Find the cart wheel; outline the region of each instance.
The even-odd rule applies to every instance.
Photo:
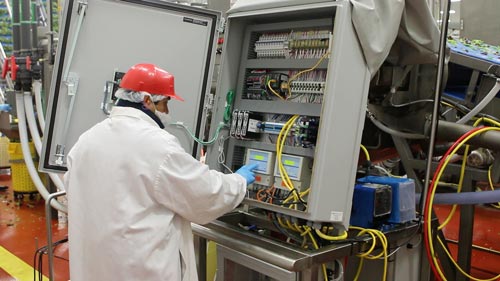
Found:
[[[24,200],[24,194],[20,193],[18,193],[14,192],[14,199],[15,203],[17,206],[21,206]]]

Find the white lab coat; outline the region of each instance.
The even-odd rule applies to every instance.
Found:
[[[148,281],[181,280],[198,281],[190,222],[204,224],[235,208],[242,200],[246,191],[246,180],[238,174],[225,174],[209,169],[184,151],[175,137],[162,129],[146,114],[134,108],[124,107],[114,107],[109,118],[82,134],[68,155],[68,171],[65,175],[65,184],[68,196],[69,227],[70,275],[71,281],[94,281],[135,280]]]

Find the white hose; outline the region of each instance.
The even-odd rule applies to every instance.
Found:
[[[32,85],[34,91],[35,97],[36,108],[38,119],[39,124],[42,130],[46,129],[45,128],[45,118],[43,110],[43,106],[41,94],[42,84],[41,80],[35,80]]]
[[[27,169],[30,175],[32,180],[41,196],[46,200],[50,194],[44,185],[35,167],[30,151],[28,143],[27,128],[26,124],[25,111],[22,92],[16,92],[16,105],[19,129],[19,133],[23,155]],[[60,211],[67,213],[67,207],[56,200],[51,200],[51,206]]]
[[[8,59],[4,50],[3,45],[0,41],[0,57],[3,62],[5,62],[6,59]],[[2,67],[3,69],[3,65],[2,63]]]
[[[4,3],[8,12],[9,16],[9,19],[12,19],[12,10],[10,6],[10,4],[8,0],[5,0]]]
[[[482,110],[483,110],[486,105],[490,103],[497,94],[500,89],[500,79],[497,79],[495,85],[485,97],[468,113],[455,123],[460,124],[464,124],[470,120]]]
[[[24,103],[26,116],[28,124],[34,145],[38,154],[41,155],[42,142],[40,137],[35,118],[31,95],[24,94]],[[52,173],[48,173],[48,174],[52,181],[56,186],[58,191],[65,190],[63,182],[59,174]]]

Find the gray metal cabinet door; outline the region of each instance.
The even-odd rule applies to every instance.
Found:
[[[46,171],[61,172],[65,171],[65,156],[83,132],[107,117],[105,111],[101,107],[112,102],[104,93],[107,82],[113,80],[115,72],[125,72],[131,65],[144,62],[153,63],[175,75],[176,91],[186,102],[172,101],[170,110],[173,120],[180,120],[198,136],[206,115],[203,111],[206,95],[210,88],[215,50],[215,40],[219,22],[220,14],[212,11],[152,0],[146,1],[130,0],[120,1],[102,0],[82,1],[68,0],[65,4],[61,31],[51,86],[40,169]],[[177,136],[186,151],[194,154],[198,146],[187,133],[179,128],[166,128]]]

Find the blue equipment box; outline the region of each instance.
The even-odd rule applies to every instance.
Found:
[[[391,187],[388,185],[366,183],[364,184],[356,184],[354,189],[352,207],[350,221],[350,225],[366,228],[373,228],[377,227],[386,220],[391,211],[392,203],[392,196]]]
[[[405,223],[413,220],[416,218],[415,203],[415,183],[412,179],[381,176],[369,176],[356,180],[360,183],[372,183],[388,185],[392,187],[392,207],[391,214],[388,220],[389,223]]]

